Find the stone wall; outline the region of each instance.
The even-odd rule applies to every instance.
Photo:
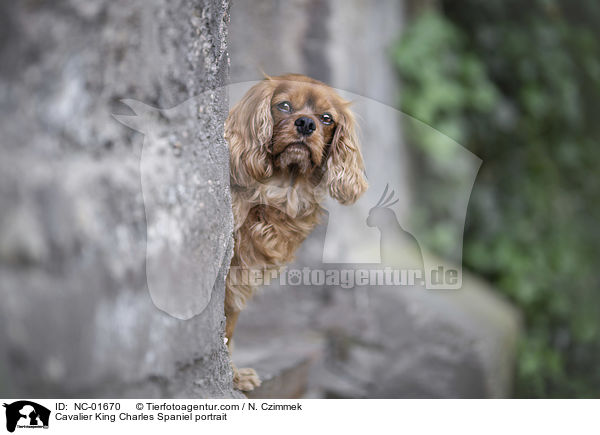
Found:
[[[226,83],[228,71],[227,36],[229,6],[226,0],[138,0],[127,2],[67,0],[54,2],[3,2],[0,6],[0,140],[2,151],[0,174],[0,395],[38,397],[173,397],[240,397],[232,388],[228,356],[222,340],[224,283],[232,248],[227,149],[221,129],[227,112],[227,95],[218,88]],[[175,318],[156,307],[149,292],[147,274],[162,272],[168,277],[181,276],[179,259],[215,275],[205,303]],[[121,103],[123,98],[161,108],[180,107],[178,122],[167,140],[157,144],[144,143],[144,136],[118,122],[112,115],[138,115],[139,105]],[[142,146],[152,151],[152,172],[143,173]],[[145,203],[144,180],[154,181],[151,211]],[[160,175],[177,164],[178,176],[163,184]],[[174,247],[180,247],[187,257],[163,262]],[[175,294],[185,284],[183,279],[168,282]],[[158,113],[163,126],[171,124],[169,113]]]

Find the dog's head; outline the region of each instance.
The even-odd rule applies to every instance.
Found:
[[[353,203],[367,188],[362,157],[355,129],[355,121],[348,102],[343,100],[333,89],[320,82],[302,75],[290,74],[282,76],[269,77],[252,87],[230,112],[225,125],[225,136],[230,146],[231,179],[235,185],[248,186],[277,174],[288,174],[307,181],[314,170],[323,170],[331,196],[344,204]]]

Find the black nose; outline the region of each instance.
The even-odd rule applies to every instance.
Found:
[[[316,129],[316,125],[315,123],[311,118],[303,116],[297,119],[294,124],[297,128],[297,130],[300,134],[308,136],[309,135]]]

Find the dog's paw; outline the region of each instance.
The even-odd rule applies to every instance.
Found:
[[[239,369],[234,369],[234,377],[233,379],[234,387],[242,391],[251,391],[255,388],[261,385],[260,379],[255,370],[251,368],[243,368]]]

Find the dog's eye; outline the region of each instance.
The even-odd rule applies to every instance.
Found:
[[[283,112],[290,113],[292,112],[292,107],[290,102],[286,101],[277,104],[277,108],[281,111]]]
[[[322,123],[328,125],[332,123],[333,122],[333,118],[331,114],[327,113],[324,114],[320,116],[322,117],[320,118]]]

